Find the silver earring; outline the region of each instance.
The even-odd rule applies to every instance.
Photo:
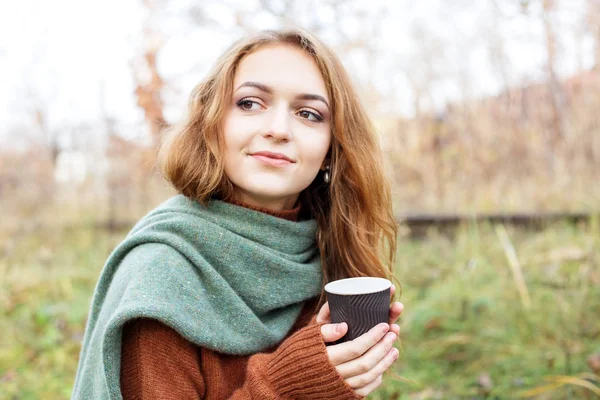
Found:
[[[324,181],[325,183],[329,183],[331,178],[330,173],[330,167],[328,164],[325,168],[324,177]]]

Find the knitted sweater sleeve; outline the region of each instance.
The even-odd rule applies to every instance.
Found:
[[[362,399],[343,380],[328,359],[325,346],[320,333],[320,326],[313,317],[309,324],[298,330],[287,338],[272,352],[254,354],[248,358],[243,382],[229,397],[235,400],[264,399]],[[126,324],[123,338],[121,376],[121,389],[124,400],[137,399],[205,399],[205,379],[200,369],[199,356],[196,346],[186,340],[171,328],[155,320],[140,319]]]
[[[320,332],[320,324],[316,324],[314,316],[310,323],[284,340],[273,353],[261,353],[251,356],[247,368],[246,379],[242,387],[236,390],[230,398],[235,400],[260,399],[363,399],[357,395],[351,387],[347,385],[330,362],[327,355],[326,348]]]

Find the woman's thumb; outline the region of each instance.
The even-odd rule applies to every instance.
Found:
[[[348,327],[346,323],[342,322],[343,323],[331,324],[325,324],[321,326],[321,331],[324,342],[333,342],[343,337],[347,333]]]

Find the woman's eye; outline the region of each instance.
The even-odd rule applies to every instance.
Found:
[[[259,109],[255,107],[253,106],[256,106],[260,107],[260,104],[254,101],[246,99],[241,99],[237,104],[237,106],[246,111],[253,111]]]
[[[323,121],[323,118],[319,115],[315,113],[305,110],[301,110],[298,114],[303,118],[307,119],[310,121],[315,122],[319,122]],[[312,116],[312,120],[311,118]]]

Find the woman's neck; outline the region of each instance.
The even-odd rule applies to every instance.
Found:
[[[243,204],[255,207],[256,208],[277,212],[294,209],[298,204],[299,194],[274,198],[259,196],[253,193],[251,193],[238,187],[235,187],[232,197],[237,201]]]
[[[255,206],[238,200],[230,199],[228,200],[223,200],[229,203],[244,207],[280,218],[282,218],[290,221],[297,222],[298,218],[301,208],[301,203],[297,202],[295,207],[287,210],[275,211],[267,208]]]

